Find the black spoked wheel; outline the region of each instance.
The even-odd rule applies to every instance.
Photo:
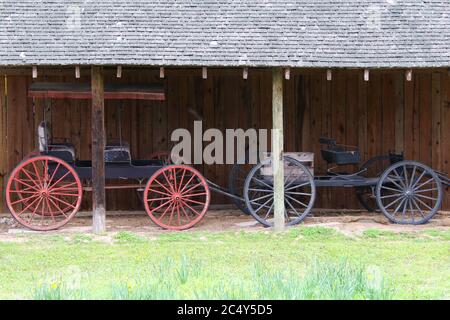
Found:
[[[302,164],[296,160],[286,156],[283,160],[285,169],[284,176],[285,208],[285,222],[287,226],[298,224],[306,217],[313,207],[316,195],[316,190],[313,177],[308,169]],[[251,215],[259,222],[265,226],[269,227],[273,226],[274,208],[274,196],[272,166],[272,159],[268,158],[257,165],[251,170],[246,179],[244,187],[244,196],[247,207]]]
[[[423,224],[430,220],[439,210],[442,202],[443,192],[441,181],[435,172],[430,168],[420,163],[411,161],[402,161],[391,166],[382,174],[376,188],[376,198],[378,206],[385,216],[394,223],[416,225]]]
[[[241,211],[246,214],[250,214],[250,213],[245,203],[244,198],[244,188],[245,180],[250,170],[249,171],[248,165],[240,164],[235,164],[230,171],[228,184],[229,188],[229,193],[242,198],[242,200],[235,198],[231,198],[231,200],[236,207]]]

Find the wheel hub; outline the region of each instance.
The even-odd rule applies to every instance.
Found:
[[[404,195],[408,198],[410,198],[414,197],[414,191],[411,189],[409,188],[404,191]]]

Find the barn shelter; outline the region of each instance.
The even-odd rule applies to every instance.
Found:
[[[272,144],[272,151],[279,155],[284,151],[315,151],[315,171],[326,171],[326,165],[319,157],[319,136],[330,136],[344,144],[358,146],[364,160],[391,151],[404,152],[405,158],[418,160],[442,172],[450,172],[450,75],[450,2],[442,0],[419,1],[299,0],[192,0],[188,1],[160,0],[127,1],[3,0],[0,4],[0,95],[0,168],[3,186],[12,169],[28,154],[37,148],[36,129],[43,119],[51,119],[53,139],[74,143],[78,158],[93,160],[93,206],[95,231],[104,231],[105,209],[135,209],[140,205],[137,197],[123,190],[105,192],[103,155],[106,140],[118,139],[120,132],[130,144],[133,157],[144,159],[155,151],[168,150],[170,133],[178,127],[192,129],[195,114],[202,116],[204,128],[277,128],[283,134]],[[331,208],[354,208],[358,205],[353,190],[332,191],[325,189],[318,196],[316,207]],[[210,180],[226,186],[229,167],[223,165],[205,166],[197,168]],[[156,98],[162,93],[148,88],[155,84],[163,85],[164,100]],[[55,88],[38,88],[43,83],[60,84]],[[443,209],[450,208],[450,197],[447,191]],[[213,196],[216,204],[229,201],[220,196]],[[92,203],[88,195],[83,204],[87,209]],[[276,189],[277,198],[283,198],[283,189]],[[29,95],[37,84],[39,93]],[[109,99],[116,93],[123,99]],[[70,91],[60,89],[70,83]],[[148,99],[136,99],[142,94]]]

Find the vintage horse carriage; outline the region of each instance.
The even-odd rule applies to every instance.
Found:
[[[135,184],[107,185],[106,189],[118,189],[133,188],[142,192],[143,207],[152,221],[160,227],[171,230],[181,230],[190,228],[197,224],[207,212],[211,200],[210,190],[229,196],[243,212],[248,213],[265,226],[273,226],[274,198],[272,160],[270,156],[249,170],[245,170],[239,165],[233,166],[228,190],[206,179],[199,171],[188,165],[169,163],[166,153],[159,153],[147,160],[132,160],[129,144],[121,140],[117,143],[108,143],[105,148],[105,179],[134,180]],[[287,154],[284,158],[284,174],[285,214],[286,225],[293,225],[302,221],[312,210],[316,197],[316,187],[348,187],[355,188],[359,200],[365,208],[372,211],[378,208],[392,222],[404,224],[424,224],[434,216],[441,206],[444,191],[441,184],[449,184],[449,178],[418,162],[404,161],[402,156],[391,154],[370,159],[355,173],[336,173],[332,167],[325,176],[314,176],[309,166],[299,158]],[[53,143],[47,123],[43,122],[38,127],[39,151],[25,158],[11,173],[6,186],[6,203],[13,217],[22,225],[32,230],[45,231],[61,228],[73,218],[81,207],[83,191],[91,191],[92,162],[88,160],[77,160],[75,146],[69,144]],[[322,156],[329,165],[359,165],[360,159],[358,149],[336,144],[336,140],[321,138]],[[34,92],[33,97],[61,97],[60,91],[67,89],[59,87],[51,94],[49,85],[36,84],[29,89]],[[146,94],[138,91],[133,97]],[[111,92],[110,97],[118,93]]]

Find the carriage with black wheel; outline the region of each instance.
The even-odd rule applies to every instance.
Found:
[[[353,187],[361,204],[369,211],[379,210],[394,223],[409,224],[423,224],[430,220],[440,209],[444,193],[443,184],[449,185],[449,177],[417,162],[404,160],[402,155],[391,154],[370,159],[360,169],[353,173],[337,172],[333,170],[336,166],[360,164],[360,155],[356,148],[337,144],[333,139],[321,138],[321,156],[332,167],[324,176],[315,176],[311,166],[311,158],[303,159],[295,154],[286,154],[283,159],[284,177],[284,212],[286,225],[296,225],[306,218],[313,208],[318,187]],[[144,209],[152,221],[163,229],[182,230],[195,226],[207,213],[211,198],[211,190],[230,197],[239,209],[252,216],[264,226],[272,226],[274,214],[274,173],[270,153],[259,163],[247,171],[240,165],[234,165],[230,176],[228,190],[208,180],[197,170],[190,165],[170,163],[169,153],[158,153],[146,160],[136,160],[132,158],[129,143],[121,141],[105,145],[105,179],[127,181],[123,184],[106,185],[106,189],[137,189],[141,197]],[[45,231],[61,228],[71,220],[80,209],[83,193],[92,191],[92,161],[77,159],[74,144],[53,142],[47,122],[43,121],[37,128],[39,150],[26,157],[10,174],[6,187],[6,201],[9,211],[20,224],[32,230]],[[34,84],[29,90],[34,92],[33,97],[61,97],[61,87],[55,88],[52,96],[49,84]],[[139,97],[149,93],[145,91],[133,92],[133,97]]]

